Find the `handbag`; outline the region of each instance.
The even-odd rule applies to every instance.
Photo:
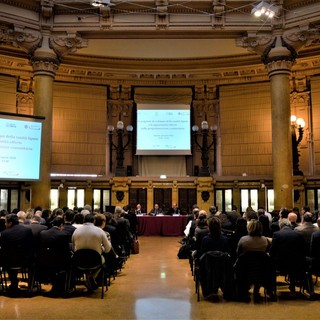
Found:
[[[132,254],[139,254],[139,239],[138,241],[137,236],[133,239],[132,244]]]

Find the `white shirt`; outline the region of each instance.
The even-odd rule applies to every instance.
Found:
[[[103,251],[108,252],[111,250],[111,244],[107,237],[105,232],[100,228],[93,225],[93,223],[84,223],[82,227],[75,230],[73,234],[72,239],[73,250],[76,251],[82,249],[93,249],[101,254]]]

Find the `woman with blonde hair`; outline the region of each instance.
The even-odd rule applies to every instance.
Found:
[[[253,220],[248,221],[247,225],[248,235],[241,237],[238,243],[237,252],[238,256],[239,255],[248,251],[262,251],[266,252],[270,244],[270,242],[267,237],[266,237],[262,235],[263,231],[263,229],[262,225],[260,221],[255,219],[251,219]]]

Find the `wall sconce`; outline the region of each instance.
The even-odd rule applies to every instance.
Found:
[[[212,147],[213,147],[214,155],[213,166],[214,174],[216,171],[216,138],[217,126],[215,125],[210,126],[210,131],[212,135],[212,141],[209,145],[208,141],[209,131],[209,127],[208,123],[205,119],[201,124],[201,130],[202,140],[202,144],[199,143],[197,138],[198,134],[199,128],[196,124],[192,126],[193,136],[194,143],[197,145],[201,152],[201,158],[202,164],[200,172],[200,176],[210,176],[210,171],[208,163],[209,159],[209,152]]]
[[[259,17],[264,16],[271,19],[276,16],[276,17],[278,16],[280,12],[280,8],[272,4],[267,3],[263,1],[262,1],[252,9],[251,14],[253,14],[255,17]]]
[[[304,131],[305,123],[305,121],[301,118],[297,119],[295,115],[291,115],[291,128],[292,146],[292,150],[293,170],[293,175],[303,175],[303,173],[299,168],[299,160],[300,154],[298,148],[299,145],[302,140]],[[298,137],[297,134],[297,130],[298,132]]]
[[[116,165],[115,176],[126,176],[126,170],[123,163],[124,161],[124,152],[131,141],[132,131],[133,133],[133,126],[129,124],[126,128],[126,134],[124,128],[124,124],[122,121],[118,121],[117,124],[116,130],[117,136],[117,143],[116,145],[113,141],[114,131],[115,129],[113,125],[108,125],[107,128],[109,137],[110,151],[110,171],[112,171],[112,148],[117,151],[116,152]],[[123,141],[125,136],[127,136],[127,142],[125,145]]]

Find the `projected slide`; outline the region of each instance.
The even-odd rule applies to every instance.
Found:
[[[8,118],[3,118],[0,114],[0,179],[5,180],[38,180],[40,173],[40,158],[41,142],[42,122],[37,122],[32,120],[24,120]]]
[[[171,105],[170,107],[163,105],[154,105],[149,108],[138,108],[137,113],[137,155],[156,154],[160,155],[185,154],[190,154],[190,107],[186,105]]]

